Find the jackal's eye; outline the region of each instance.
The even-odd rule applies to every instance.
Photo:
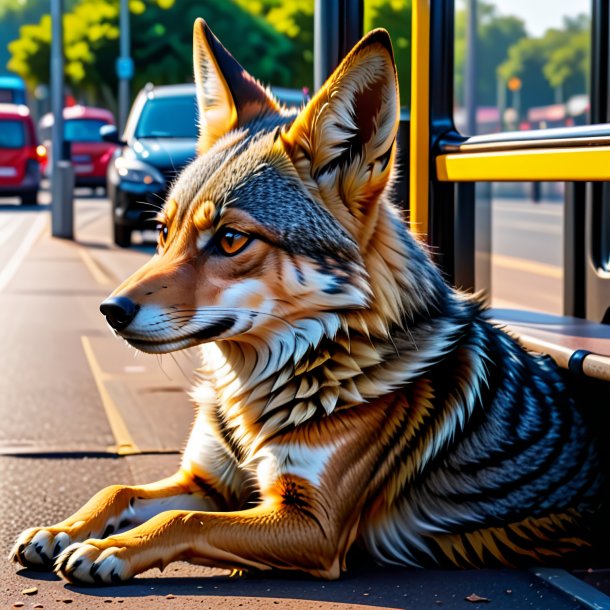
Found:
[[[227,228],[222,231],[217,241],[217,247],[222,254],[226,256],[232,256],[237,254],[243,250],[251,241],[251,236],[233,229]]]
[[[161,247],[164,246],[165,242],[166,242],[169,230],[167,225],[163,223],[159,223],[157,226],[157,229],[159,233],[159,244]]]

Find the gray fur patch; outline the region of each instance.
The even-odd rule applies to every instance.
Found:
[[[229,206],[238,208],[249,214],[268,231],[277,236],[277,244],[289,253],[305,255],[321,261],[327,258],[349,262],[360,262],[361,258],[356,244],[347,234],[330,213],[311,199],[295,180],[285,176],[272,165],[265,165],[254,175],[249,177],[228,196]]]

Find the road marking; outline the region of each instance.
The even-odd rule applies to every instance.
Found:
[[[508,269],[515,270],[557,279],[563,279],[563,269],[559,266],[538,262],[528,260],[494,253],[492,256],[492,265],[496,265]]]
[[[6,222],[3,223],[2,230],[0,233],[0,245],[6,243],[21,227],[26,219],[23,215],[17,216],[8,216],[10,217],[3,216],[3,218]]]
[[[543,204],[532,204],[525,202],[517,202],[513,203],[499,202],[496,200],[492,200],[493,211],[515,214],[517,215],[526,214],[533,216],[541,216],[562,217],[563,213],[563,206],[560,204],[556,204],[556,207]]]
[[[107,377],[102,370],[94,354],[89,338],[85,336],[81,336],[82,345],[90,368],[92,372],[109,423],[114,437],[116,441],[116,446],[112,448],[112,451],[120,455],[129,455],[141,453],[141,452],[131,435],[124,420],[121,415],[119,410],[105,386],[104,381]]]
[[[97,283],[104,286],[112,286],[118,283],[115,279],[110,277],[101,266],[90,254],[86,248],[79,246],[78,249],[79,254],[83,262]]]
[[[541,222],[532,221],[500,220],[498,220],[495,229],[497,231],[502,231],[502,229],[514,229],[521,232],[525,231],[539,234],[543,233],[560,237],[563,235],[563,228],[560,226],[545,224]]]
[[[22,241],[0,273],[0,292],[4,290],[7,285],[14,276],[22,262],[28,254],[31,248],[40,235],[42,231],[47,225],[47,214],[39,214]]]

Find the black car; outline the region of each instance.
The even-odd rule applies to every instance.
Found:
[[[110,126],[103,127],[101,131],[103,139],[120,145],[108,166],[107,181],[108,195],[112,202],[114,235],[115,244],[127,248],[131,242],[132,230],[155,229],[154,215],[163,204],[169,187],[174,178],[195,155],[198,132],[197,110],[195,85],[179,85],[157,86],[147,85],[138,95],[129,114],[122,141],[118,137],[116,129]]]

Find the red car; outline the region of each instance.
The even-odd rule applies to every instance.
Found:
[[[114,118],[111,112],[105,109],[77,105],[64,108],[63,114],[64,122],[64,140],[69,144],[70,156],[75,172],[75,186],[105,187],[107,167],[116,146],[101,139],[100,128],[105,125],[114,125]],[[51,146],[51,134],[53,122],[53,114],[47,114],[41,120],[39,126],[42,139],[49,151]]]
[[[37,204],[37,199],[41,176],[40,165],[45,153],[44,147],[38,146],[34,125],[27,105],[0,104],[0,196],[17,196],[21,198],[21,203],[27,205],[33,205]]]

